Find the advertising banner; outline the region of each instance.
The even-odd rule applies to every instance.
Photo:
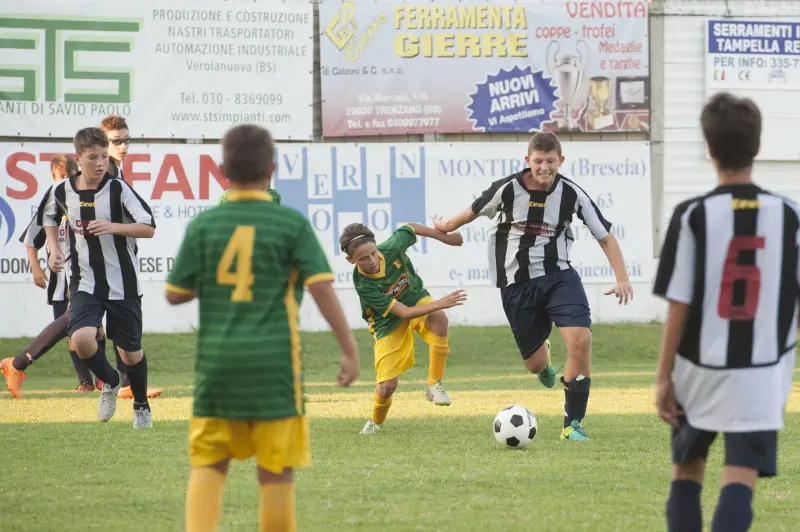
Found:
[[[0,6],[0,50],[0,136],[71,137],[81,128],[96,125],[106,114],[120,114],[135,123],[135,136],[142,138],[220,138],[233,123],[254,122],[269,127],[275,138],[309,140],[312,136],[313,50],[313,14],[311,2],[229,0],[224,2],[200,0],[113,2],[102,0],[26,0],[10,11]]]
[[[473,132],[529,132],[534,130],[603,132],[649,129],[648,1],[610,1],[520,0],[512,2],[490,2],[471,0],[414,3],[395,1],[358,2],[323,0],[320,5],[320,37],[323,134],[328,137]]]
[[[347,223],[360,222],[372,228],[379,240],[388,237],[397,226],[407,221],[429,224],[431,215],[452,216],[471,204],[491,183],[524,168],[525,143],[290,144],[279,144],[273,185],[281,194],[283,203],[308,216],[335,272],[337,286],[351,286],[353,268],[339,250],[338,237]],[[165,280],[189,221],[200,212],[214,207],[220,194],[228,185],[217,164],[221,157],[219,145],[134,145],[123,166],[125,178],[152,208],[157,222],[155,238],[138,241],[141,280]],[[651,278],[652,234],[649,145],[643,142],[580,142],[563,144],[566,161],[560,171],[587,191],[609,222],[623,250],[631,280],[648,282]],[[0,282],[31,282],[25,247],[18,241],[51,181],[48,162],[54,153],[71,151],[68,144],[4,143],[0,145]],[[489,285],[488,233],[492,220],[482,218],[463,228],[464,246],[454,248],[422,237],[408,255],[429,286]],[[587,282],[612,282],[614,277],[604,253],[576,215],[572,225],[574,241],[570,255],[571,264]]]

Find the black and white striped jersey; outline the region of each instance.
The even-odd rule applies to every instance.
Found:
[[[570,268],[569,254],[574,238],[571,226],[575,214],[580,218],[597,240],[607,236],[611,226],[586,192],[574,182],[560,174],[556,176],[553,186],[548,191],[528,190],[524,183],[524,173],[531,170],[526,170],[496,181],[475,200],[471,206],[473,213],[494,219],[489,237],[489,269],[492,282],[499,288]]]
[[[58,273],[50,271],[48,266],[50,253],[46,245],[46,235],[44,229],[37,224],[37,218],[35,215],[19,239],[21,243],[39,250],[44,246],[46,253],[45,258],[46,264],[44,269],[48,272],[47,295],[47,302],[52,305],[55,302],[66,301],[68,297],[67,267]],[[65,257],[69,254],[68,235],[69,227],[66,219],[64,217],[59,225],[58,240],[60,250]]]
[[[69,237],[71,261],[70,291],[81,291],[92,294],[99,299],[117,300],[141,295],[138,274],[136,239],[120,235],[108,235],[94,236],[85,231],[85,227],[93,220],[102,219],[117,223],[140,223],[155,226],[155,221],[150,207],[124,180],[112,178],[108,173],[94,190],[76,190],[76,176],[63,181],[53,187],[41,204],[37,213],[37,223],[43,227],[56,225],[66,212],[70,226]]]
[[[749,184],[718,187],[706,195],[685,201],[675,209],[664,242],[653,293],[670,301],[687,304],[690,309],[677,353],[674,371],[676,394],[692,426],[704,430],[733,432],[779,430],[783,427],[783,408],[790,391],[795,361],[796,330],[800,292],[800,212],[793,202]]]

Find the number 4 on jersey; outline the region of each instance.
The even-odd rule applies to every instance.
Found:
[[[742,265],[737,263],[741,251],[753,251],[765,248],[765,238],[761,236],[736,236],[730,241],[723,271],[718,304],[718,314],[721,318],[733,321],[748,321],[754,318],[757,311],[760,288],[760,271],[756,265]],[[740,305],[733,306],[733,289],[735,281],[745,281],[745,295],[744,302]]]
[[[254,276],[252,272],[252,262],[255,239],[255,226],[237,226],[219,261],[217,268],[217,284],[234,286],[230,300],[234,302],[249,302],[253,300],[252,286],[254,282]],[[235,259],[236,269],[231,271]]]

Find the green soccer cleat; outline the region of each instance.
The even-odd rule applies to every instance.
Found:
[[[556,381],[556,376],[557,372],[551,362],[550,355],[550,343],[549,338],[546,342],[548,353],[548,361],[547,366],[542,372],[538,373],[538,377],[541,383],[547,388],[551,388],[555,385]]]
[[[561,440],[584,441],[590,440],[583,428],[579,420],[573,420],[572,423],[561,431],[560,438]]]

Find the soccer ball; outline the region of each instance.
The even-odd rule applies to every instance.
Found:
[[[522,448],[526,447],[535,439],[537,432],[537,422],[536,418],[527,408],[517,405],[513,405],[505,408],[498,413],[494,420],[493,429],[494,435],[498,443],[511,448]]]

